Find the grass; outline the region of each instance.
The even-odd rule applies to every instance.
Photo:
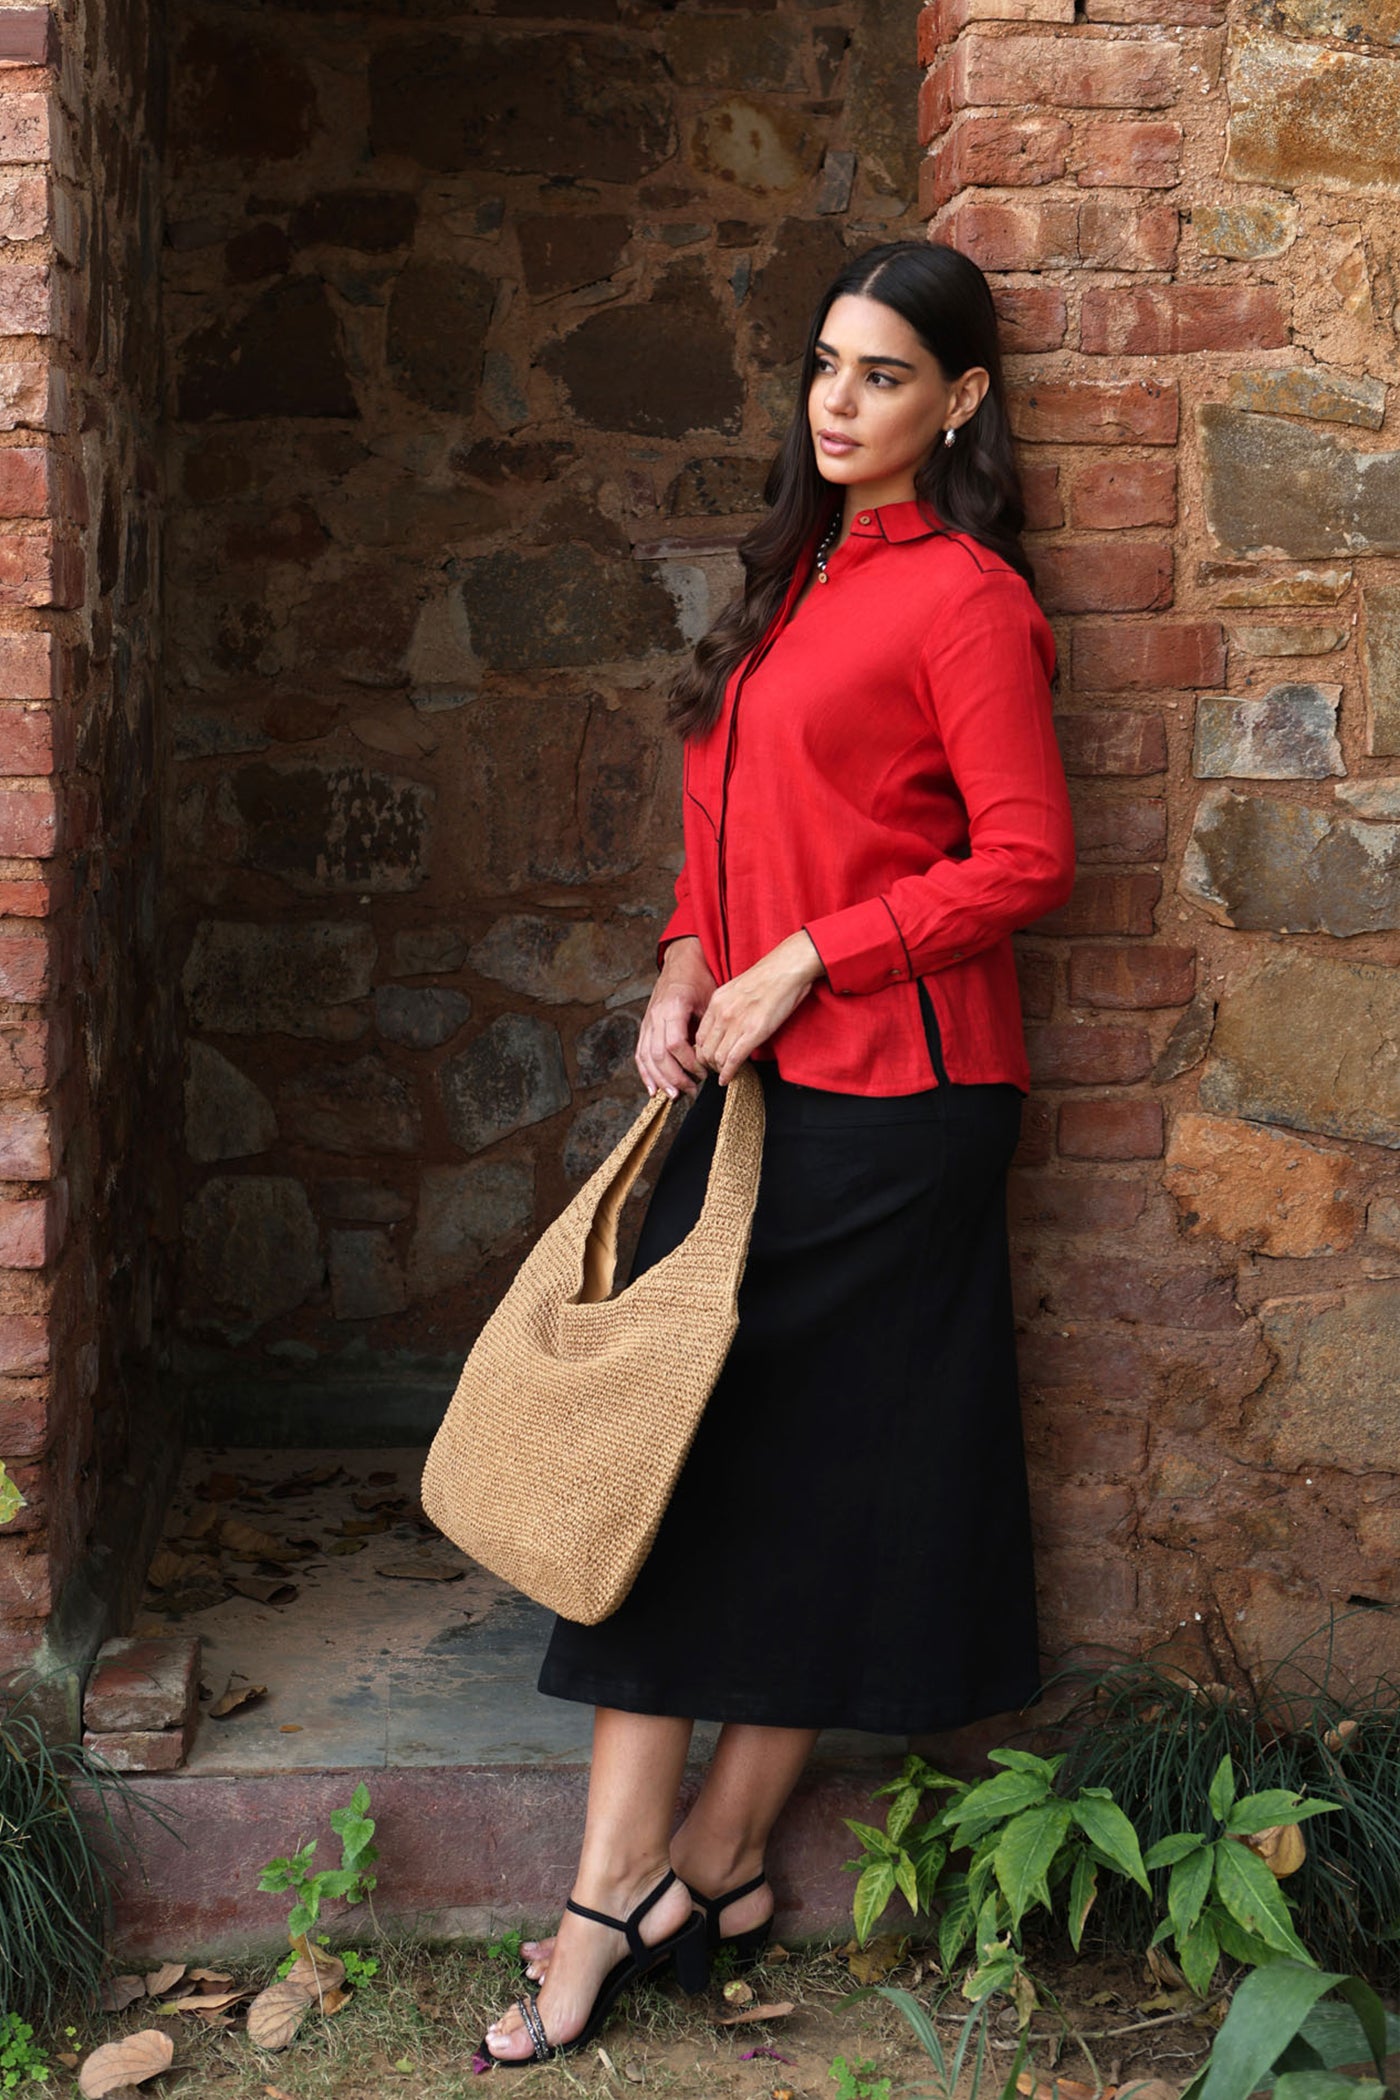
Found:
[[[1286,1884],[1302,1939],[1322,1966],[1363,1972],[1382,1984],[1400,1982],[1400,1689],[1382,1679],[1361,1695],[1345,1685],[1334,1667],[1330,1626],[1316,1666],[1302,1659],[1309,1644],[1258,1678],[1241,1672],[1230,1685],[1198,1683],[1185,1673],[1138,1661],[1062,1674],[1059,1683],[1077,1683],[1078,1697],[1061,1724],[1073,1734],[1060,1786],[1106,1786],[1137,1827],[1144,1849],[1173,1830],[1211,1829],[1207,1795],[1212,1774],[1227,1751],[1234,1761],[1241,1794],[1279,1786],[1338,1803],[1338,1812],[1307,1823],[1308,1858]],[[1095,1945],[1142,1946],[1152,1931],[1153,1910],[1146,1896],[1120,1877],[1104,1877],[1090,1923]]]

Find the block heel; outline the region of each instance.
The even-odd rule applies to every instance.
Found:
[[[684,1928],[674,1944],[673,1960],[678,1981],[683,1992],[692,1996],[704,1993],[710,1987],[711,1957],[705,1917],[697,1912],[688,1927]]]
[[[721,1915],[729,1905],[757,1891],[767,1881],[765,1870],[747,1882],[717,1897],[709,1897],[687,1884],[691,1896],[703,1916],[708,1952],[711,1962],[721,1950],[732,1954],[740,1970],[754,1967],[761,1959],[771,1937],[771,1919],[745,1932],[726,1938],[721,1931]]]

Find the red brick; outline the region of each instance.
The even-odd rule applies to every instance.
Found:
[[[1146,1262],[1103,1258],[1058,1261],[1048,1279],[1046,1309],[1059,1317],[1111,1320],[1182,1329],[1192,1332],[1233,1330],[1243,1318],[1235,1302],[1231,1277],[1212,1269],[1187,1263]]]
[[[1226,0],[1084,0],[1084,20],[1094,23],[1116,25],[1219,26],[1226,20]]]
[[[1062,542],[1035,549],[1033,556],[1037,580],[1037,594],[1048,613],[1154,609],[1173,603],[1173,553],[1170,545],[1143,541],[1115,542]]]
[[[0,1199],[0,1268],[25,1269],[43,1269],[53,1260],[61,1247],[66,1217],[66,1197],[51,1191],[43,1197],[11,1200]]]
[[[1066,1102],[1060,1107],[1058,1121],[1058,1148],[1061,1156],[1078,1159],[1109,1161],[1160,1158],[1165,1140],[1161,1102],[1148,1099],[1120,1100]]]
[[[11,8],[0,13],[0,63],[19,64],[56,64],[59,55],[56,19],[52,9],[46,6]]]
[[[79,607],[83,604],[86,590],[86,557],[82,541],[68,534],[54,542],[51,579],[48,597],[40,602],[62,609]]]
[[[28,170],[19,171],[0,169],[0,239],[10,242],[44,239],[50,228],[50,186],[47,174]]]
[[[44,1449],[48,1439],[50,1423],[50,1389],[46,1379],[0,1379],[0,1455],[15,1459],[38,1456]]]
[[[1086,1627],[1107,1624],[1111,1626],[1131,1615],[1137,1608],[1137,1571],[1135,1565],[1120,1553],[1079,1553],[1056,1547],[1036,1555],[1040,1594],[1055,1616],[1047,1616],[1047,1627],[1053,1639],[1061,1630],[1081,1634]]]
[[[973,196],[960,198],[931,228],[933,235],[970,256],[984,270],[1031,270],[1046,267],[1071,267],[1078,261],[1078,205],[1074,199],[1044,198],[999,199]]]
[[[1067,329],[1067,298],[1063,288],[1056,285],[1017,286],[994,284],[992,288],[994,307],[997,315],[1001,348],[1005,354],[1028,354],[1057,348],[1063,343]]]
[[[1179,124],[1160,120],[1148,122],[1100,122],[1087,124],[1079,133],[1074,160],[1078,183],[1085,186],[1168,187],[1180,180],[1183,131]]]
[[[1182,54],[1167,43],[1118,40],[1088,42],[1077,38],[1035,35],[1001,36],[974,35],[960,39],[938,62],[925,80],[920,102],[921,137],[926,140],[944,128],[959,109],[1023,104],[1037,111],[1045,107],[1154,109],[1175,103],[1181,86]]]
[[[186,1751],[185,1736],[181,1730],[157,1731],[83,1732],[84,1750],[119,1772],[166,1772],[176,1770],[183,1764]]]
[[[1024,1015],[1036,1019],[1048,1018],[1053,1010],[1059,970],[1056,958],[1018,948],[1015,958],[1021,1007]]]
[[[1092,1389],[1100,1399],[1141,1401],[1151,1385],[1142,1339],[1122,1333],[1070,1333],[1037,1327],[1019,1338],[1018,1353],[1022,1377],[1039,1389],[1054,1391],[1078,1387]]]
[[[49,1556],[41,1550],[24,1550],[25,1542],[0,1536],[0,1615],[12,1614],[22,1617],[46,1617],[52,1606]]]
[[[1175,262],[1179,238],[1179,214],[1173,205],[1134,207],[1115,199],[1088,199],[1081,205],[1079,219],[1079,260],[1084,267],[1095,268],[1166,270]]]
[[[0,917],[38,918],[47,917],[60,908],[58,897],[60,891],[68,888],[66,879],[54,880],[45,878],[21,880],[0,879]]]
[[[42,447],[17,446],[0,448],[0,517],[45,517],[51,508],[53,479],[51,455]]]
[[[1017,1172],[1008,1182],[1010,1222],[1018,1228],[1052,1229],[1072,1233],[1125,1233],[1140,1217],[1146,1205],[1146,1190],[1142,1181],[1097,1175]]]
[[[1087,798],[1082,791],[1073,796],[1076,851],[1081,862],[1092,860],[1126,862],[1159,860],[1165,852],[1167,840],[1166,806],[1162,800],[1143,798]]]
[[[56,1075],[50,1068],[50,1024],[46,1018],[36,1017],[0,1023],[0,1094],[40,1090]]]
[[[1020,476],[1028,528],[1035,530],[1051,530],[1064,524],[1065,516],[1059,492],[1059,466],[1046,462],[1028,464],[1022,467]]]
[[[1160,286],[1090,287],[1084,294],[1081,312],[1081,347],[1090,354],[1155,355],[1217,350],[1250,351],[1287,346],[1290,334],[1288,310],[1280,294],[1274,287],[1242,285],[1166,285]]]
[[[34,1181],[47,1179],[52,1169],[49,1116],[46,1112],[10,1108],[0,1110],[0,1180]]]
[[[43,707],[0,702],[0,777],[10,778],[51,774],[56,769],[53,738],[54,724],[52,711]],[[1,848],[5,852],[19,849]]]
[[[1151,1044],[1145,1029],[1072,1023],[1037,1025],[1026,1032],[1033,1081],[1038,1085],[1096,1085],[1129,1084],[1148,1077],[1153,1061]]]
[[[49,93],[41,91],[7,92],[0,99],[0,163],[45,163],[50,159],[52,99]]]
[[[1131,1415],[1070,1410],[1057,1412],[1050,1423],[1049,1450],[1056,1468],[1060,1473],[1099,1473],[1119,1479],[1139,1472],[1145,1463],[1147,1451],[1147,1422]]]
[[[1006,20],[1024,23],[1033,22],[1071,24],[1075,18],[1075,0],[931,0],[921,13],[918,26],[918,61],[921,66],[933,63],[942,45],[951,41],[968,22],[976,20]]]
[[[1154,909],[1161,893],[1161,878],[1158,874],[1136,873],[1079,872],[1069,903],[1035,923],[1035,932],[1052,936],[1148,935],[1154,931]]]
[[[17,700],[40,700],[58,696],[57,666],[53,654],[53,637],[47,632],[32,631],[0,635],[0,699]]]
[[[1218,685],[1226,675],[1224,631],[1219,622],[1119,622],[1097,626],[1078,624],[1072,638],[1073,684],[1076,691],[1113,691],[1131,689],[1187,689]]]
[[[99,1651],[88,1678],[83,1701],[84,1728],[99,1731],[184,1729],[197,1708],[199,1640],[179,1636],[170,1639],[120,1637],[107,1641]]]
[[[1061,119],[1014,119],[996,116],[962,117],[951,127],[932,156],[931,203],[936,210],[959,191],[969,187],[1030,187],[1055,180],[1065,173],[1066,152],[1072,136],[1071,127]]]
[[[1078,1483],[1057,1479],[1053,1483],[1041,1481],[1033,1498],[1033,1528],[1038,1541],[1099,1545],[1112,1531],[1130,1522],[1136,1506],[1132,1489],[1117,1482]]]
[[[0,998],[25,1002],[41,1001],[48,993],[50,978],[50,946],[47,939],[0,933]]]
[[[1143,379],[1106,382],[1039,381],[1028,387],[1009,389],[1009,404],[1014,434],[1025,442],[1175,444],[1179,426],[1179,395],[1176,385]]]
[[[1043,1164],[1051,1158],[1054,1148],[1054,1121],[1052,1108],[1049,1103],[1032,1098],[1023,1103],[1021,1126],[1021,1132],[1013,1163],[1018,1167]]]
[[[56,331],[58,319],[56,288],[49,265],[40,263],[0,264],[0,336],[50,335]]]
[[[1137,1010],[1185,1006],[1194,995],[1197,957],[1194,948],[1136,944],[1125,946],[1085,946],[1072,950],[1070,962],[1070,995],[1073,1003],[1104,1009]]]
[[[1072,776],[1100,777],[1111,776],[1139,777],[1164,772],[1168,758],[1165,731],[1161,715],[1155,711],[1082,709],[1056,715],[1056,734],[1066,770]]]
[[[47,784],[24,787],[0,780],[0,855],[23,858],[48,858],[56,851],[58,823],[58,804],[53,788]]]
[[[1170,458],[1111,459],[1083,469],[1075,478],[1071,488],[1070,515],[1075,526],[1092,530],[1110,530],[1176,522],[1176,465]]]

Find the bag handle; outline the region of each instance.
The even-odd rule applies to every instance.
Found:
[[[584,1245],[581,1287],[575,1302],[585,1305],[600,1302],[611,1295],[616,1268],[619,1221],[625,1202],[660,1137],[668,1119],[673,1100],[659,1090],[646,1102],[625,1142],[629,1145],[598,1200]]]

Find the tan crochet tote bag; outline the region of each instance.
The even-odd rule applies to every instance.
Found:
[[[535,1245],[474,1345],[427,1458],[421,1494],[429,1518],[464,1551],[532,1598],[572,1621],[596,1624],[621,1604],[648,1552],[737,1325],[737,1294],[746,1259],[762,1154],[765,1107],[760,1079],[746,1063],[728,1086],[701,1216],[687,1239],[617,1295],[612,1295],[619,1219],[624,1201],[662,1132],[670,1104],[661,1092],[650,1098],[627,1135]]]

